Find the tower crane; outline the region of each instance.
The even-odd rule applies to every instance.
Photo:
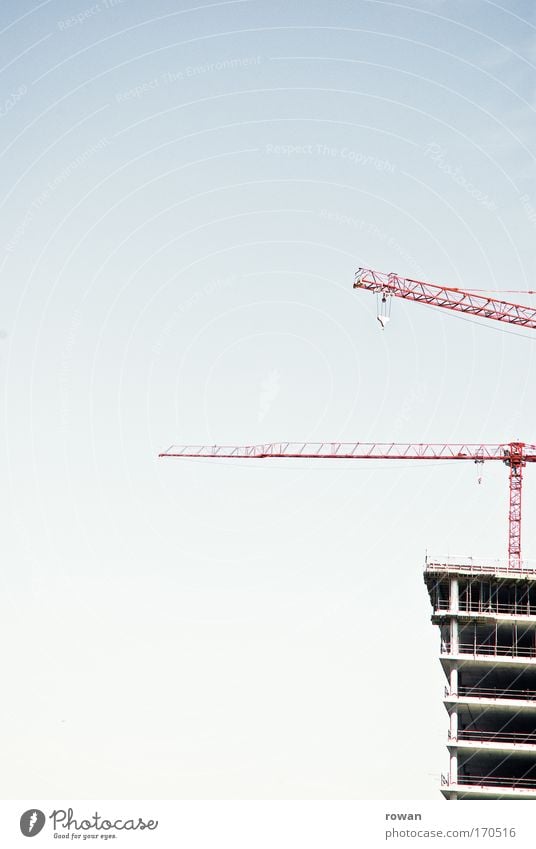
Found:
[[[231,446],[211,445],[187,446],[173,445],[158,456],[169,458],[252,459],[282,458],[363,460],[367,459],[390,460],[472,461],[476,463],[491,461],[502,461],[509,468],[508,551],[509,569],[518,570],[522,567],[521,548],[522,496],[523,469],[527,463],[536,462],[536,445],[519,442],[496,444],[459,444],[334,442],[330,443],[290,442],[280,442],[246,446]]]
[[[519,441],[498,444],[354,443],[333,442],[329,443],[284,442],[245,446],[182,446],[174,445],[161,453],[159,457],[229,459],[304,458],[311,459],[441,460],[450,461],[470,460],[479,464],[488,461],[502,461],[509,470],[508,547],[508,567],[517,571],[522,566],[521,549],[522,493],[523,470],[526,464],[536,462],[536,446]],[[359,268],[355,274],[354,287],[378,293],[384,306],[392,296],[536,330],[536,309],[504,301],[451,287],[446,287],[365,268]],[[389,319],[389,309],[387,305],[377,316],[383,328]]]

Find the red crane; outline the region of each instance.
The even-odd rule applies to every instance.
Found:
[[[509,569],[521,569],[521,520],[523,467],[528,463],[536,462],[536,445],[514,442],[498,444],[451,444],[334,442],[330,443],[303,443],[280,442],[259,445],[243,446],[221,446],[217,445],[185,446],[174,445],[161,453],[159,457],[229,459],[303,458],[312,459],[334,459],[419,460],[472,461],[479,464],[488,461],[502,461],[509,469],[508,555]]]
[[[388,299],[392,296],[460,312],[471,315],[517,325],[536,330],[536,309],[500,300],[450,287],[444,287],[429,283],[402,277],[394,273],[386,273],[360,267],[355,274],[354,288],[360,288],[374,292],[380,296],[383,307],[379,312],[378,319],[383,327],[389,319]]]
[[[158,456],[169,457],[254,459],[277,458],[411,460],[470,460],[476,463],[487,461],[502,461],[509,469],[508,554],[509,568],[519,569],[521,565],[522,480],[524,466],[530,462],[536,462],[536,446],[518,441],[508,443],[480,445],[374,443],[275,443],[247,446],[172,446]],[[536,330],[536,309],[451,287],[445,287],[360,267],[355,276],[354,287],[376,292],[381,302],[378,318],[383,328],[389,319],[389,304],[392,296]]]

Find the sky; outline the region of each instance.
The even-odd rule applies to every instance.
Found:
[[[507,469],[485,464],[481,484],[474,464],[325,461],[190,461],[157,458],[171,444],[250,444],[282,440],[461,442],[536,441],[534,334],[396,300],[386,330],[377,323],[375,295],[352,289],[354,271],[362,266],[467,289],[521,290],[503,297],[535,306],[536,183],[535,178],[536,8],[529,1],[368,0],[298,3],[238,0],[228,2],[5,0],[0,7],[1,80],[0,354],[3,529],[0,605],[4,693],[0,711],[3,757],[2,798],[439,799],[440,772],[447,772],[447,723],[436,633],[422,575],[425,554],[505,558],[507,541]],[[524,493],[523,555],[536,559],[536,481],[528,468]]]

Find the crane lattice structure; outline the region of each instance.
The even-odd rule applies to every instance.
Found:
[[[521,552],[522,495],[523,468],[528,463],[536,462],[536,446],[520,442],[496,444],[460,444],[332,442],[328,443],[290,442],[279,442],[249,446],[230,446],[210,445],[188,446],[173,445],[159,455],[160,457],[226,459],[273,459],[282,458],[360,460],[370,459],[381,460],[395,460],[472,461],[476,463],[491,461],[502,461],[509,468],[508,554],[509,568],[519,570],[522,559]]]
[[[536,309],[480,295],[457,288],[441,286],[400,276],[394,273],[387,273],[360,267],[355,274],[354,287],[374,292],[381,296],[385,304],[388,297],[395,297],[455,311],[479,317],[516,325],[536,330]]]

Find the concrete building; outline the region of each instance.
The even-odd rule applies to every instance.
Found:
[[[536,799],[536,567],[530,568],[523,564],[514,569],[498,562],[485,564],[457,558],[427,559],[423,575],[433,609],[432,621],[440,630],[440,659],[447,681],[443,701],[449,717],[447,746],[449,754],[449,772],[441,777],[441,791],[446,799]]]

